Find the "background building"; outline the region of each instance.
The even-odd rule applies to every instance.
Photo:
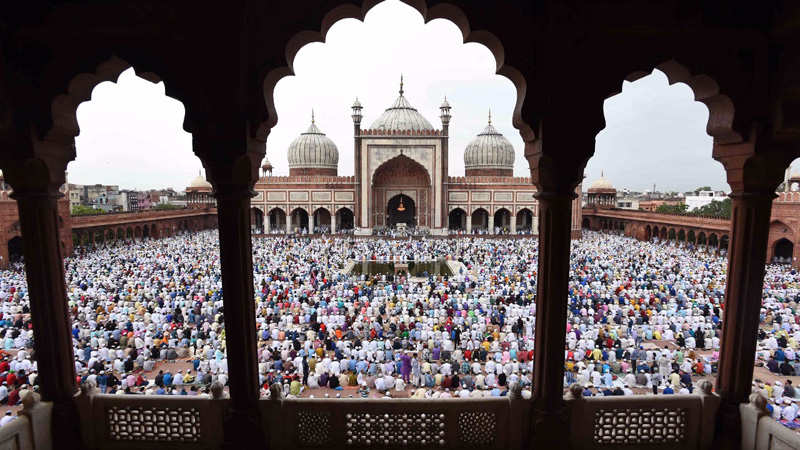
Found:
[[[401,79],[399,96],[369,127],[361,128],[363,106],[357,99],[351,107],[354,130],[354,176],[338,176],[339,153],[335,143],[327,137],[316,123],[312,112],[311,124],[288,148],[289,176],[271,176],[271,163],[264,161],[264,175],[255,185],[256,196],[251,200],[255,211],[254,228],[268,231],[320,231],[353,229],[356,234],[371,234],[377,230],[395,228],[413,228],[437,235],[459,232],[514,233],[525,231],[536,234],[538,229],[536,190],[528,177],[513,177],[514,149],[510,142],[492,126],[490,115],[487,125],[464,150],[465,176],[457,177],[449,176],[449,125],[452,108],[445,98],[440,107],[441,129],[435,128],[405,97]],[[575,200],[573,208],[573,236],[580,236],[580,200]],[[201,196],[200,180],[195,180],[187,191],[190,206],[192,196]]]

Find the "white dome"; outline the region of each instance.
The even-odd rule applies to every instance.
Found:
[[[608,190],[613,190],[615,189],[611,183],[608,179],[601,175],[601,177],[593,182],[589,189]]]
[[[413,131],[430,130],[435,130],[429,121],[416,110],[407,100],[403,95],[403,86],[401,77],[400,95],[392,106],[388,108],[374,121],[370,127],[373,130],[383,130],[387,131],[394,130],[409,130]]]
[[[513,170],[515,158],[515,152],[511,142],[492,126],[490,118],[489,123],[480,134],[467,145],[464,154],[465,169],[504,169]]]
[[[194,178],[191,182],[189,186],[190,188],[201,189],[212,189],[212,186],[203,176],[199,175],[198,176]]]
[[[337,169],[338,165],[338,150],[333,141],[329,138],[316,126],[312,114],[312,122],[307,131],[303,133],[290,144],[288,151],[288,163],[290,168],[314,168]]]

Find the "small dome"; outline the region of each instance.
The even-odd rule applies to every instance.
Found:
[[[352,108],[356,109],[357,108],[362,108],[362,104],[360,102],[357,97],[356,97],[354,102],[352,106]]]
[[[270,161],[265,157],[264,162],[262,165],[262,169],[265,170],[269,170],[273,169],[273,167]]]
[[[378,130],[409,130],[413,131],[430,130],[435,130],[429,121],[416,110],[407,100],[403,95],[403,82],[401,77],[399,96],[393,105],[385,110],[371,125],[369,129]]]
[[[337,169],[338,165],[338,149],[332,140],[322,133],[315,123],[314,117],[312,111],[312,122],[307,131],[303,133],[290,144],[288,151],[288,163],[290,168]]]
[[[212,190],[212,185],[201,175],[196,176],[190,183],[189,188],[198,189],[205,189]]]
[[[481,133],[467,145],[464,154],[465,170],[482,169],[498,169],[513,170],[515,158],[515,152],[512,144],[498,131],[492,125],[490,116],[488,124]]]
[[[445,108],[452,108],[447,100],[446,96],[445,95],[443,102],[440,107],[440,108],[444,109]]]
[[[601,174],[601,177],[593,182],[589,187],[589,191],[612,191],[610,190],[616,191],[616,190],[610,181]]]

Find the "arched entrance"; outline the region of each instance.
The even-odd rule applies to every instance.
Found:
[[[352,230],[354,227],[354,216],[353,211],[348,208],[340,208],[336,213],[336,231]]]
[[[292,211],[291,218],[291,231],[294,232],[294,231],[303,232],[304,229],[308,233],[309,220],[308,222],[309,216],[307,211],[301,208],[297,208]]]
[[[501,208],[495,212],[493,220],[495,229],[497,229],[502,233],[508,233],[511,227],[511,214],[509,210],[505,208]],[[491,233],[494,233],[494,230],[490,230]]]
[[[456,208],[449,212],[448,219],[448,229],[460,231],[461,230],[466,230],[466,220],[467,216],[465,211],[460,208]]]
[[[475,232],[484,231],[488,230],[488,212],[482,208],[477,208],[472,214],[472,231]]]
[[[264,215],[260,208],[252,207],[251,210],[251,233],[256,234],[262,234],[264,229]]]
[[[21,236],[16,236],[8,241],[8,252],[9,258],[11,262],[17,261],[21,259],[23,255],[23,240]]]
[[[529,208],[524,208],[518,212],[515,219],[516,221],[516,232],[531,232],[533,225],[533,213]]]
[[[269,229],[274,231],[281,230],[285,231],[286,227],[286,214],[283,210],[278,208],[273,208],[275,209],[270,210],[268,219],[269,221]]]
[[[422,165],[410,158],[401,154],[382,164],[374,173],[372,180],[371,206],[368,212],[372,226],[380,226],[392,227],[399,223],[404,223],[408,226],[430,227],[432,223],[430,207],[432,200],[431,180],[427,171]],[[402,199],[403,210],[397,210]]]
[[[793,243],[786,238],[781,238],[774,244],[773,263],[785,264],[789,264],[792,262],[793,252]]]
[[[325,208],[318,208],[313,214],[313,221],[314,233],[327,233],[331,232],[330,226],[331,224],[331,216],[329,211]]]
[[[417,211],[415,202],[408,195],[402,194],[397,194],[388,201],[386,212],[386,226],[393,229],[399,225],[403,225],[409,227],[416,227],[417,223]]]

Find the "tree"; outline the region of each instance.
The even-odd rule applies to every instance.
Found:
[[[731,206],[732,203],[730,198],[725,198],[724,200],[718,201],[713,201],[709,204],[692,211],[693,215],[730,219],[732,207]]]
[[[180,206],[166,203],[159,203],[152,207],[151,209],[156,210],[170,210],[183,209]]]
[[[682,203],[680,204],[663,204],[657,207],[656,211],[657,213],[676,214],[683,214],[687,212],[688,205]]]
[[[92,215],[105,214],[105,211],[99,209],[95,209],[89,206],[83,205],[76,205],[71,208],[71,215],[74,216]]]

